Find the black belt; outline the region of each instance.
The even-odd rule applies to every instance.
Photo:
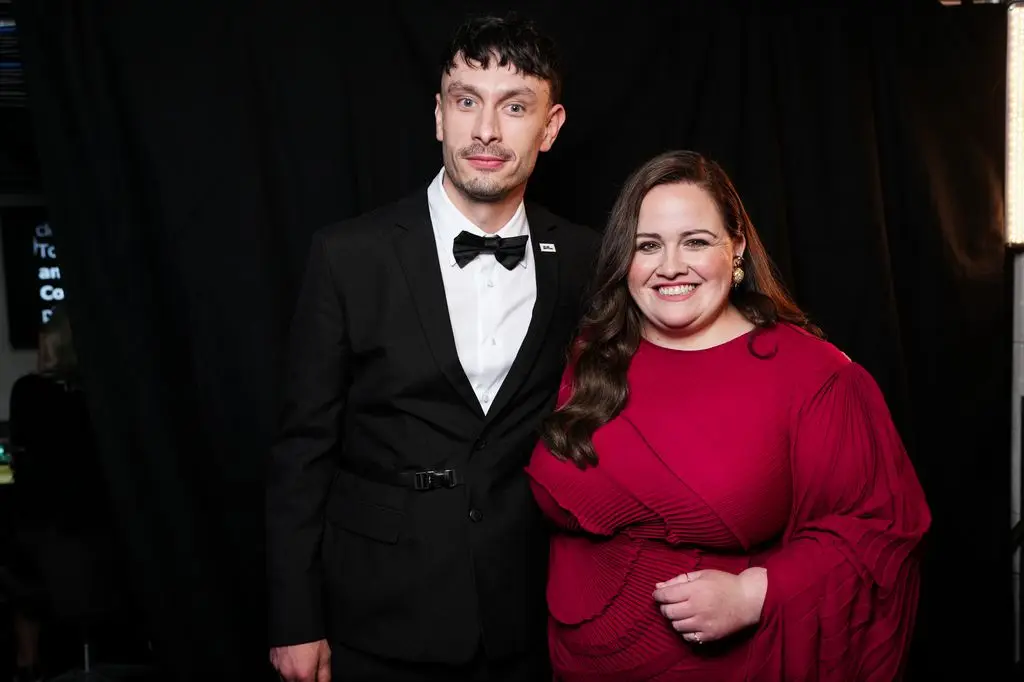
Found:
[[[445,488],[452,488],[464,484],[464,480],[460,472],[454,469],[434,470],[427,470],[415,472],[398,472],[356,465],[346,462],[341,466],[356,476],[387,485],[399,487],[411,488],[417,491],[424,491]]]

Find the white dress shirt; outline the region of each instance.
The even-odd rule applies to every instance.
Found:
[[[488,410],[507,375],[525,337],[531,320],[536,294],[535,264],[531,245],[528,241],[524,259],[509,271],[491,254],[482,254],[460,269],[453,255],[454,239],[462,230],[481,237],[491,236],[480,229],[461,213],[451,201],[443,186],[443,167],[427,189],[429,208],[458,357],[485,414]],[[516,213],[495,235],[504,238],[530,234],[524,205],[520,203]]]

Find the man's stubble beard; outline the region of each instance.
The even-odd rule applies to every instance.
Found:
[[[522,169],[516,169],[512,176],[504,175],[497,177],[487,174],[473,175],[471,170],[466,170],[464,175],[460,161],[468,164],[467,157],[476,154],[490,154],[506,160],[507,163],[516,163],[517,157],[513,152],[500,145],[489,147],[479,144],[474,144],[464,148],[447,152],[448,160],[446,171],[454,187],[468,199],[480,203],[498,203],[507,198],[520,183],[514,175]]]
[[[481,203],[498,203],[507,197],[511,191],[511,186],[505,186],[498,181],[480,177],[472,178],[465,181],[455,175],[451,179],[455,187],[469,199]]]

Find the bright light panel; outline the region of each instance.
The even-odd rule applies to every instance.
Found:
[[[1007,62],[1006,150],[1006,236],[1008,244],[1024,246],[1024,3],[1014,3],[1008,7]]]

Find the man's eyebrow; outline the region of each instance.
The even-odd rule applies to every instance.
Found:
[[[537,94],[533,89],[527,86],[522,86],[503,91],[499,91],[499,100],[503,100],[515,97],[529,97],[536,98]],[[452,81],[447,88],[447,94],[469,93],[483,99],[482,93],[473,86],[461,81]]]

